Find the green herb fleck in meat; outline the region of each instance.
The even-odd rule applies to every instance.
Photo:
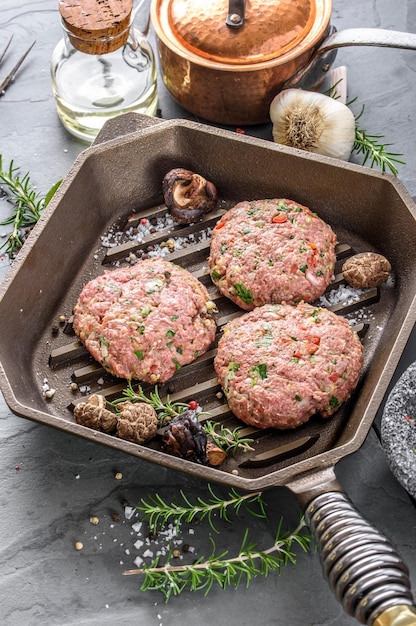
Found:
[[[150,314],[151,310],[149,306],[147,306],[141,310],[140,313],[142,317],[146,317],[147,316]]]
[[[243,284],[239,283],[238,283],[234,285],[234,290],[238,297],[242,300],[247,304],[251,304],[253,301],[253,295],[252,291],[246,288]]]
[[[144,358],[145,354],[146,353],[142,350],[138,350],[134,352],[138,360],[142,360]]]
[[[297,394],[295,395],[295,399],[297,402],[301,402],[302,401],[302,397]]]
[[[331,410],[335,408],[341,404],[336,396],[331,396],[329,400],[329,406],[327,410]]]
[[[103,336],[100,336],[99,341],[101,346],[104,346],[108,348],[110,344],[109,345],[109,341]]]
[[[300,265],[299,270],[304,273],[307,271],[308,267],[308,265],[306,264],[301,266]]]
[[[258,376],[263,380],[267,378],[267,366],[264,362],[260,364],[254,365],[254,366],[250,368],[249,373],[251,377],[256,377]]]
[[[171,329],[169,329],[165,334],[165,336],[169,338],[173,337],[176,333],[177,332]]]
[[[232,361],[228,363],[228,371],[231,372],[236,372],[240,368],[240,364]]]
[[[181,369],[182,366],[181,365],[177,359],[175,358],[172,359],[172,360],[175,366],[175,370],[177,371]]]
[[[183,349],[181,347],[177,347],[176,350],[178,354],[183,354]]]
[[[317,270],[315,273],[315,275],[319,277],[323,275],[323,271],[321,270]]]
[[[222,256],[228,249],[228,245],[221,241],[219,251]]]
[[[140,323],[137,328],[138,334],[143,335],[143,334],[145,330],[145,325],[144,323]]]
[[[214,268],[211,273],[212,280],[219,280],[221,277],[222,276],[218,270]]]
[[[179,317],[179,315],[175,314],[173,315],[172,315],[170,319],[173,321],[177,320]]]
[[[298,364],[299,362],[299,358],[297,357],[291,357],[291,362],[295,364]]]
[[[244,227],[241,232],[242,232],[243,235],[249,234],[251,231],[252,230],[248,227]]]

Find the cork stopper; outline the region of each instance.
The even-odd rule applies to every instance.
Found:
[[[85,53],[98,55],[112,52],[125,44],[129,36],[130,20],[134,0],[59,0],[59,9],[65,29],[73,46],[78,50]]]

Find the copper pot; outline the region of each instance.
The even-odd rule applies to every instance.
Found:
[[[372,45],[416,49],[416,35],[378,29],[350,29],[338,33],[329,25],[333,0],[246,0],[206,0],[151,0],[151,19],[156,34],[163,79],[168,90],[175,100],[188,111],[209,121],[229,125],[250,125],[269,121],[269,106],[274,96],[284,87],[296,85],[311,89],[319,87],[336,56],[336,48],[349,45]]]

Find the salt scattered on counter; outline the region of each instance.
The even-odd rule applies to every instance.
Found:
[[[133,516],[135,512],[135,510],[134,508],[130,506],[126,506],[124,510],[124,512],[126,519],[131,519]]]

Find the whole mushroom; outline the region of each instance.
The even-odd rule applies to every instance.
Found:
[[[109,433],[113,432],[116,428],[117,424],[117,416],[112,412],[106,408],[106,400],[101,394],[93,394],[88,398],[87,402],[82,402],[76,405],[74,409],[74,416],[77,423],[93,429]]]
[[[203,216],[215,207],[217,200],[217,190],[214,184],[198,174],[186,169],[180,168],[174,168],[167,173],[164,178],[162,183],[162,187],[165,203],[167,207],[170,211],[174,220],[179,223],[189,224],[200,220]]]
[[[349,258],[342,266],[342,273],[345,279],[352,287],[357,288],[364,289],[378,286],[387,280],[390,274],[392,268],[390,262],[382,255],[372,252],[359,253]]]
[[[156,434],[158,427],[158,420],[156,412],[153,407],[143,402],[137,403],[133,403],[127,401],[117,405],[121,410],[117,424],[117,435],[121,438],[139,444],[145,443],[153,438]]]

